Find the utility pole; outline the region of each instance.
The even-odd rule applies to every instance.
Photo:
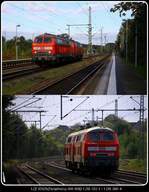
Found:
[[[88,54],[91,55],[92,53],[92,28],[91,13],[91,8],[89,5],[89,20],[88,24],[70,24],[72,25],[68,24],[67,23],[68,30],[67,28],[68,32],[69,38],[70,36],[70,27],[73,26],[88,26]]]
[[[18,43],[17,45],[18,41],[17,32],[17,28],[21,26],[22,25],[16,25],[16,61],[18,58]]]
[[[19,113],[19,112],[28,113],[39,113],[39,118],[40,128],[40,132],[42,128],[42,124],[41,119],[42,113],[47,112],[43,110],[18,110],[14,112]]]
[[[92,53],[92,28],[91,15],[91,8],[89,5],[89,18],[88,31],[88,52],[90,56]]]
[[[104,124],[104,118],[103,114],[104,110],[101,110],[102,114],[102,127]]]
[[[139,134],[140,138],[139,136],[140,141],[143,141],[139,144],[143,144],[140,146],[142,147],[140,152],[139,153],[139,158],[144,158],[145,150],[144,135],[144,130],[145,132],[144,127],[144,111],[146,110],[144,106],[144,95],[140,95],[140,102],[137,101],[131,97],[130,98],[136,102],[138,105],[139,103],[140,109],[138,109],[139,113],[139,124],[140,122]]]
[[[142,148],[141,153],[142,151],[141,157],[144,158],[144,95],[141,95],[140,98],[140,133],[142,141]]]
[[[60,99],[61,108],[60,111],[61,109],[60,114],[60,119],[62,120],[63,119],[62,108],[63,107],[62,104],[62,98],[63,96],[61,94]]]
[[[68,34],[70,38],[70,26],[72,25],[67,24],[68,30]]]
[[[101,51],[102,53],[103,51],[103,27],[101,27],[100,34],[101,34],[100,39]]]
[[[116,98],[115,103],[115,116],[118,117],[118,100]]]
[[[104,42],[105,40],[104,45],[106,45],[107,39],[106,33],[104,36]]]
[[[92,126],[94,126],[94,108],[92,108]]]
[[[39,113],[40,119],[40,132],[42,127],[41,122],[41,112],[42,114],[41,110]]]

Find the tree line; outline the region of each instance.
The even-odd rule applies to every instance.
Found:
[[[16,37],[11,38],[13,39],[7,40],[3,35],[2,37],[2,56],[3,60],[11,60],[16,59]],[[18,59],[31,58],[32,56],[32,40],[30,39],[25,39],[25,37],[23,36],[19,36],[21,37],[17,38],[18,54]]]
[[[132,67],[136,68],[140,73],[141,74],[146,77],[147,63],[147,7],[146,3],[142,2],[123,2],[116,4],[111,10],[111,12],[119,11],[120,16],[125,16],[127,11],[131,11],[133,13],[131,14],[132,18],[130,19],[124,19],[117,37],[116,44],[116,50],[121,56],[125,61],[125,63],[132,65]]]

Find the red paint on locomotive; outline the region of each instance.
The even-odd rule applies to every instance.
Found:
[[[66,38],[46,33],[39,36],[35,37],[34,41],[32,44],[32,61],[38,64],[48,64],[52,63],[53,60],[55,62],[81,60],[83,56],[83,49],[81,44],[75,41],[68,38]],[[49,61],[51,62],[48,62]]]
[[[74,170],[97,170],[97,168],[104,170],[106,169],[110,172],[117,170],[119,165],[119,142],[118,137],[116,132],[109,128],[108,128],[92,127],[94,128],[85,129],[71,134],[67,137],[64,150],[64,155],[66,166],[66,167],[71,169]]]

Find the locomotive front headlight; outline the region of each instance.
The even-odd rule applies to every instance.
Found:
[[[40,50],[40,47],[33,47],[34,50]]]
[[[45,50],[52,50],[54,48],[50,47],[44,47]]]

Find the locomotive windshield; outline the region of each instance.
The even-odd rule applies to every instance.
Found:
[[[38,37],[36,37],[34,41],[34,43],[42,43],[42,36]]]
[[[114,140],[114,136],[113,133],[109,132],[104,132],[103,135],[103,140],[106,141],[110,141]]]
[[[44,43],[48,43],[52,40],[51,39],[50,37],[44,37]]]
[[[100,135],[98,130],[90,132],[89,131],[88,136],[89,140],[94,141],[96,142],[100,140]]]
[[[92,141],[96,142],[99,141],[113,141],[114,140],[114,136],[112,132],[107,131],[101,132],[98,131],[100,130],[95,130],[90,132],[89,131],[88,136],[89,140]]]

